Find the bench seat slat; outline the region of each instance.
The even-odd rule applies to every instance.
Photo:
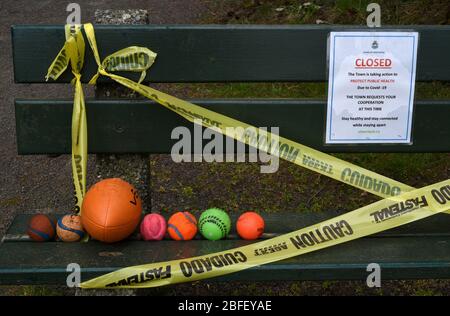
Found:
[[[324,125],[327,101],[287,99],[276,100],[270,99],[229,99],[227,100],[192,100],[192,102],[258,127],[278,127],[282,136],[325,152],[450,152],[450,125],[448,121],[450,114],[450,100],[428,101],[416,101],[413,136],[413,145],[389,145],[367,144],[356,146],[336,145],[324,146]],[[188,126],[192,129],[192,124],[177,114],[155,103],[145,100],[87,100],[87,115],[90,153],[170,153],[173,145],[177,140],[171,140],[171,131],[178,126]],[[73,101],[69,100],[16,100],[15,104],[17,141],[19,154],[69,154],[71,149],[70,139],[70,131]]]
[[[372,238],[364,238],[311,253],[258,267],[232,275],[221,277],[221,280],[289,280],[334,279],[359,279],[364,280],[367,276],[366,268],[369,263],[380,263],[383,279],[395,279],[446,278],[450,277],[450,236],[436,236],[438,237]],[[238,240],[228,240],[216,242],[202,240],[186,242],[166,241],[154,242],[130,241],[109,245],[92,241],[85,244],[56,242],[42,243],[25,242],[19,243],[3,243],[0,247],[0,284],[64,284],[67,276],[66,267],[69,263],[78,263],[82,269],[82,281],[87,279],[128,266],[196,256],[229,249],[248,244],[248,241]]]
[[[418,222],[412,223],[378,234],[308,254],[265,265],[211,280],[308,280],[363,279],[367,278],[366,265],[373,262],[381,264],[383,279],[449,278],[450,274],[450,217],[446,214],[439,214]],[[18,242],[5,239],[0,245],[0,284],[64,284],[67,276],[66,267],[68,263],[77,262],[82,268],[82,279],[86,280],[127,266],[192,257],[247,245],[252,242],[236,239],[231,239],[215,242],[204,240],[195,240],[187,242],[179,242],[168,240],[157,242],[147,242],[130,240],[114,244],[106,244],[93,241],[86,243],[69,243],[55,242],[39,243],[27,241]],[[264,213],[268,233],[274,232],[281,234],[312,224],[337,215],[342,212],[330,211],[317,213]],[[5,237],[23,233],[31,214],[21,214],[15,218]],[[233,221],[237,217],[233,214]],[[231,234],[235,234],[233,228]]]
[[[370,30],[359,26],[303,25],[176,25],[116,26],[95,26],[98,46],[102,58],[122,48],[135,45],[147,47],[158,53],[157,61],[147,75],[147,80],[154,82],[191,82],[272,81],[326,81],[326,67],[327,36],[330,31],[349,30]],[[47,69],[62,46],[64,41],[63,25],[44,26],[40,25],[18,25],[12,27],[12,36],[14,51],[14,70],[16,82],[23,83],[43,82]],[[439,80],[450,80],[450,30],[450,26],[417,26],[395,26],[389,29],[418,30],[420,34],[417,73],[417,81]],[[86,53],[86,61],[82,79],[87,82],[97,70],[91,51],[87,46]],[[72,75],[68,72],[60,78],[60,82],[70,82]],[[376,30],[389,30],[388,26]],[[105,81],[106,77],[101,77],[99,81]]]

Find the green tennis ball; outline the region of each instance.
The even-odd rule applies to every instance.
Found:
[[[216,208],[212,208],[203,212],[200,217],[198,224],[199,230],[203,237],[209,240],[219,240],[226,237],[230,233],[231,222],[230,218],[226,212],[220,209]]]

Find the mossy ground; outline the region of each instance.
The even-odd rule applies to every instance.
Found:
[[[244,0],[242,1],[212,1],[209,14],[204,17],[205,23],[254,24],[314,24],[318,23],[337,24],[350,24],[365,25],[367,15],[366,8],[368,4],[375,1],[367,0],[267,0]],[[427,24],[432,25],[449,24],[450,20],[448,0],[377,0],[382,12],[381,21],[382,25],[398,25]]]
[[[216,205],[233,212],[240,212],[244,210],[257,210],[271,212],[296,211],[318,211],[334,209],[344,211],[349,211],[378,200],[380,198],[282,160],[278,172],[270,174],[261,174],[259,163],[174,163],[166,155],[153,155],[151,160],[152,184],[152,207],[158,211],[189,210],[205,209]],[[450,155],[437,153],[409,154],[380,153],[378,154],[336,154],[338,157],[413,186],[419,187],[447,179],[450,173]]]
[[[299,295],[312,296],[319,295],[323,296],[364,295],[379,296],[383,295],[402,296],[449,296],[449,280],[398,280],[400,281],[382,281],[380,288],[368,288],[364,281],[306,281],[298,282],[294,281],[276,282],[217,282],[205,281],[166,286],[157,288],[136,290],[135,292],[125,290],[109,290],[105,291],[91,290],[78,291],[64,287],[50,286],[0,286],[0,295],[33,296],[104,295],[129,295],[133,294],[147,296],[167,295],[172,296],[205,296],[209,295],[224,296],[284,296]]]

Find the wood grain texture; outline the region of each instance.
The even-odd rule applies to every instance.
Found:
[[[336,145],[324,145],[326,101],[312,100],[276,100],[272,99],[262,100],[243,99],[239,100],[190,100],[194,103],[258,127],[279,127],[280,135],[286,138],[325,152],[450,152],[450,126],[447,121],[450,116],[450,100],[430,101],[417,101],[415,105],[415,113],[413,121],[412,145],[394,145],[364,144],[356,146]],[[193,125],[177,114],[159,105],[149,101],[115,100],[87,100],[88,141],[90,153],[170,153],[174,143],[179,140],[171,140],[172,130],[178,126],[187,126],[192,130]],[[67,100],[16,100],[16,129],[18,150],[19,154],[70,154],[70,131],[73,101]]]
[[[327,81],[326,49],[329,31],[370,30],[359,26],[270,25],[167,25],[121,26],[99,25],[95,26],[98,45],[102,58],[122,48],[135,45],[147,47],[159,54],[157,60],[148,73],[146,80],[153,82],[219,82],[248,81],[252,82],[271,81]],[[44,26],[40,25],[18,25],[12,27],[13,51],[15,82],[22,83],[44,82],[44,77],[50,64],[64,43],[63,25]],[[442,80],[450,80],[450,26],[396,26],[382,28],[377,30],[401,29],[419,31],[420,39],[418,55],[417,81]],[[83,81],[87,82],[98,69],[87,46],[86,61],[83,72]],[[58,82],[70,82],[72,76],[69,70]],[[103,76],[100,81],[107,80]]]

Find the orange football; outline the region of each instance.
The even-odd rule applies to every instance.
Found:
[[[83,200],[81,216],[84,229],[88,232],[90,236],[97,240],[110,243],[119,241],[124,239],[133,233],[140,221],[142,209],[142,203],[135,188],[127,182],[117,178],[113,178],[100,181],[90,188]]]

